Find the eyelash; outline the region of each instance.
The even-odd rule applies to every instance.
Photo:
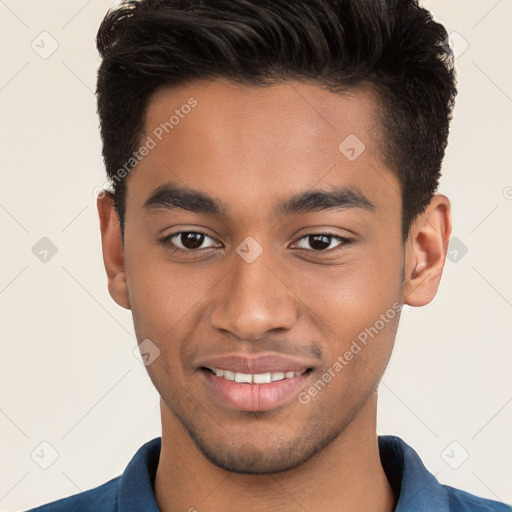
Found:
[[[208,234],[201,231],[178,231],[166,236],[159,240],[162,245],[173,253],[186,254],[190,254],[197,253],[201,251],[209,251],[211,249],[215,249],[215,247],[210,247],[203,249],[182,249],[171,242],[172,239],[184,233],[200,234],[212,239]],[[301,240],[306,239],[311,236],[324,236],[336,239],[342,243],[334,248],[325,250],[301,249],[299,250],[305,250],[309,252],[320,253],[320,254],[327,253],[331,251],[340,250],[344,246],[350,244],[352,240],[330,232],[321,232],[317,233],[311,233],[301,236],[297,241],[297,242]]]

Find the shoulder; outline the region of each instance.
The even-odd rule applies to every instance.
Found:
[[[449,501],[449,510],[456,512],[512,512],[512,507],[504,503],[479,497],[462,490],[445,485],[443,485]]]
[[[149,512],[158,512],[158,507],[153,490],[153,485],[159,460],[161,444],[161,438],[157,437],[141,446],[132,458],[122,474],[97,487],[43,505],[26,511],[28,512],[115,512],[131,510]]]
[[[441,483],[425,467],[416,451],[397,436],[379,436],[379,449],[382,465],[389,482],[395,493],[399,497],[396,512],[422,511],[449,512],[512,512],[512,507],[504,503],[479,497],[462,490]]]
[[[29,510],[28,512],[69,512],[74,511],[87,512],[113,512],[117,511],[118,495],[119,483],[120,477],[116,477],[105,483],[99,486],[89,490],[51,502]]]

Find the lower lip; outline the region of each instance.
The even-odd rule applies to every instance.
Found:
[[[216,376],[207,370],[201,370],[211,388],[214,392],[218,400],[229,408],[242,411],[249,411],[253,412],[270,410],[287,403],[295,398],[304,386],[311,372],[306,372],[299,376],[294,377],[272,382],[267,384],[256,384],[240,383]]]

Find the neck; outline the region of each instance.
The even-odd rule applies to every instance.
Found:
[[[291,470],[279,473],[260,475],[239,474],[226,471],[213,464],[203,456],[175,416],[161,399],[162,421],[162,445],[155,483],[155,494],[161,512],[174,512],[180,510],[218,512],[245,511],[314,512],[355,511],[390,512],[394,510],[396,500],[380,462],[376,429],[377,392],[375,392],[352,421],[332,442],[305,463]]]

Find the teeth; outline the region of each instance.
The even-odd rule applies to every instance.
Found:
[[[272,380],[272,374],[270,373],[266,373],[262,374],[254,374],[253,377],[253,382],[256,384],[266,384],[271,382]]]
[[[236,373],[235,376],[235,382],[244,383],[252,383],[253,381],[253,375],[251,374]]]
[[[275,381],[283,380],[285,377],[285,372],[273,372],[272,375],[272,382]]]
[[[223,377],[229,380],[235,381],[235,373],[228,370],[223,370]]]
[[[212,370],[216,376],[240,383],[259,384],[267,384],[276,381],[284,380],[286,378],[293,378],[301,375],[301,372],[295,372],[291,371],[285,372],[271,372],[260,374],[247,374],[214,368]]]

